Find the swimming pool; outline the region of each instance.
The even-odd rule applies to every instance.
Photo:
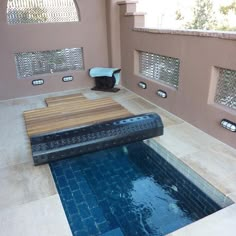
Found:
[[[132,236],[135,235],[149,235],[162,236],[200,219],[221,209],[220,207],[187,179],[152,149],[142,142],[131,144],[84,155],[51,163],[50,166],[60,197],[71,228],[73,235],[101,235],[113,229],[120,228],[124,235]]]

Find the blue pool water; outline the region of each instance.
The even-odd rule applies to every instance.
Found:
[[[75,236],[101,235],[113,229],[120,228],[124,235],[130,236],[137,235],[144,236],[148,235],[157,236],[161,236],[169,233],[208,215],[219,210],[221,208],[196,187],[153,150],[142,142],[137,143],[105,150],[51,163],[50,165],[59,194],[72,231]]]

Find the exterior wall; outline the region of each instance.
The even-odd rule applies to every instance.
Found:
[[[120,18],[119,7],[117,4],[118,0],[106,0],[107,4],[107,20],[108,36],[109,56],[110,67],[119,68],[121,67],[120,42]]]
[[[203,37],[188,35],[177,35],[170,31],[165,33],[136,29],[135,27],[144,26],[144,15],[135,13],[127,14],[127,4],[121,2],[121,50],[122,72],[122,81],[124,86],[141,96],[176,115],[220,140],[236,148],[235,136],[235,132],[231,132],[224,129],[220,126],[220,122],[224,117],[236,123],[236,114],[235,110],[228,109],[222,106],[215,104],[213,100],[215,91],[216,79],[214,66],[236,70],[236,62],[235,58],[236,52],[236,39],[225,39],[213,37]],[[143,78],[138,72],[138,59],[135,50],[139,50],[180,59],[180,72],[179,89],[176,90],[161,83],[156,82]],[[168,93],[168,98],[164,99],[157,96],[156,92],[160,88]],[[141,89],[136,84],[143,80],[147,85],[147,90]]]
[[[65,23],[35,24],[9,25],[8,26],[6,16],[7,0],[2,0],[0,3],[0,75],[0,100],[39,94],[57,91],[67,90],[86,87],[91,87],[94,82],[88,75],[88,69],[95,66],[108,66],[108,52],[106,18],[106,2],[103,0],[76,0],[78,4],[81,18],[80,22]],[[16,78],[16,71],[14,57],[14,53],[21,52],[40,51],[67,48],[72,48],[75,47],[83,47],[84,51],[84,59],[85,71],[66,72],[32,77],[20,80]],[[41,86],[32,87],[32,78],[36,79],[41,78],[45,80],[45,84]],[[74,75],[74,81],[67,83],[62,83],[62,77],[67,75]]]

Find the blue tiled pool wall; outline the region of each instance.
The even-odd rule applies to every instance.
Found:
[[[148,146],[144,145],[140,152],[135,154],[135,146],[129,145],[130,150],[129,154],[132,161],[138,166],[142,166],[144,161],[146,160],[143,170],[148,173],[154,173],[158,171],[158,173],[154,178],[164,189],[169,190],[169,194],[175,198],[179,200],[178,205],[182,208],[189,211],[194,218],[194,214],[196,218],[195,220],[199,220],[198,219],[213,213],[221,209],[221,207],[216,203],[189,180],[171,165],[165,160],[161,157],[152,149]],[[139,158],[136,156],[139,155]]]
[[[189,180],[193,185],[198,187],[203,192],[222,208],[224,208],[233,204],[233,201],[222,193],[206,180],[186,164],[180,160],[170,152],[153,139],[148,139],[150,140],[146,140],[143,142],[156,152],[160,154],[163,159],[164,159],[170,164],[179,172]]]
[[[110,149],[52,163],[50,165],[70,226],[74,235],[100,235],[110,230],[120,227],[124,234],[129,236],[136,235],[164,235],[188,224],[220,209],[217,205],[179,173],[153,150],[143,143],[139,142],[134,144]],[[148,190],[147,195],[141,197],[147,200],[147,204],[143,203],[135,202],[133,198],[140,198],[140,193],[136,193],[134,189],[135,184],[141,188],[141,196],[142,194],[142,188]],[[149,187],[142,186],[142,184],[149,184]],[[159,190],[158,194],[153,192]],[[153,213],[156,209],[157,213]]]

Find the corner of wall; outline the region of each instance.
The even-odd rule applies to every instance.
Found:
[[[132,20],[133,25],[132,23],[133,28],[141,28],[145,26],[145,14],[147,13],[140,12],[136,12],[137,6],[138,1],[134,1],[128,0],[126,1],[119,1],[118,4],[120,6],[121,10],[121,17],[130,17]]]
[[[109,62],[109,66],[114,67],[120,68],[121,66],[121,56],[120,37],[120,10],[117,4],[118,0],[107,0],[106,3],[106,11],[107,17],[106,15],[107,23],[107,34],[108,44]]]

